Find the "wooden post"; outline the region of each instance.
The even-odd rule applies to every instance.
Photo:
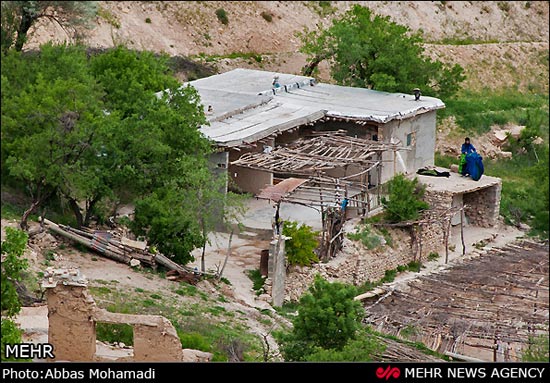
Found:
[[[219,280],[221,280],[223,273],[227,263],[227,261],[231,253],[231,247],[232,239],[234,231],[232,229],[229,237],[227,254],[224,260],[224,261],[223,265],[217,278]]]
[[[320,252],[321,258],[322,259],[324,255],[325,242],[326,230],[326,223],[324,207],[323,203],[322,188],[320,181],[319,183],[320,203],[321,212],[322,230],[322,235]],[[319,172],[319,176],[320,178],[320,174]]]
[[[381,177],[381,167],[380,162],[377,166],[377,204],[375,205],[380,206],[380,195]],[[379,159],[381,162],[381,155],[379,152]]]
[[[461,235],[462,249],[463,249],[462,254],[464,257],[465,253],[465,249],[464,234],[464,224],[463,220],[464,210],[464,205],[460,210],[460,219],[461,231]]]
[[[449,217],[447,225],[446,232],[444,233],[445,237],[445,249],[446,253],[445,260],[445,264],[449,263],[448,262],[448,244],[449,240],[451,223],[452,219],[453,218]]]

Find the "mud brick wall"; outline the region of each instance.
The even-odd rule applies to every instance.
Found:
[[[158,325],[154,327],[146,325],[134,325],[134,361],[158,362],[177,361],[182,361],[183,357],[182,347],[174,326],[165,318],[161,316],[158,320]]]
[[[94,300],[88,293],[86,287],[74,286],[66,286],[59,283],[56,287],[47,289],[46,295],[48,304],[48,317],[49,323],[48,336],[48,342],[54,345],[54,349],[55,361],[93,361],[96,350],[96,338],[95,323],[92,319],[93,313],[96,308]]]
[[[465,208],[465,214],[468,218],[470,224],[482,227],[494,227],[498,222],[500,207],[502,185],[501,181],[497,184],[471,193],[465,193],[463,197],[464,204],[469,206]]]

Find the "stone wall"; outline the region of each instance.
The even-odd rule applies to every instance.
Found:
[[[359,243],[345,238],[343,249],[338,255],[327,263],[317,264],[311,267],[292,266],[286,277],[285,292],[285,301],[298,300],[311,284],[316,273],[330,281],[338,281],[357,285],[361,285],[368,281],[376,281],[382,278],[387,270],[394,269],[400,265],[405,265],[415,259],[415,252],[413,248],[409,229],[392,228],[388,229],[393,241],[393,248],[386,244],[370,251]],[[351,232],[353,225],[349,226],[349,220],[345,231]]]
[[[470,224],[482,227],[492,227],[497,224],[499,215],[502,184],[500,181],[498,184],[470,193],[465,193],[463,197],[464,204],[469,206],[465,208],[465,214],[468,218]]]

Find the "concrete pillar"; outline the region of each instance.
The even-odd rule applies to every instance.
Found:
[[[272,297],[272,305],[275,307],[281,307],[284,301],[285,289],[286,269],[285,246],[286,239],[290,239],[283,235],[279,235],[270,243],[268,267],[268,275],[272,282],[272,289],[271,293]]]

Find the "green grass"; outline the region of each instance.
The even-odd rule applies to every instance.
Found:
[[[428,256],[428,261],[432,261],[437,260],[440,256],[439,254],[435,252],[431,252]]]
[[[182,291],[186,297],[192,294],[197,297],[192,299],[180,298],[172,295],[172,291],[168,290],[167,294],[159,293],[149,293],[149,298],[143,299],[145,290],[137,288],[131,292],[122,291],[115,288],[108,291],[105,287],[91,287],[90,291],[94,297],[98,306],[104,308],[110,312],[133,314],[162,315],[174,325],[183,347],[197,349],[213,353],[213,361],[227,361],[230,351],[227,345],[234,341],[242,343],[245,360],[256,361],[261,360],[262,351],[260,338],[256,335],[251,333],[245,323],[241,322],[242,318],[246,321],[247,314],[240,312],[229,312],[214,299],[210,299],[209,295],[195,287],[182,282],[177,289]],[[120,338],[123,343],[130,344],[126,338]],[[201,303],[195,303],[198,297]]]
[[[386,270],[384,276],[380,280],[376,281],[372,281],[368,280],[359,287],[359,292],[362,293],[373,290],[375,288],[385,283],[389,283],[394,281],[396,276],[400,273],[407,271],[418,272],[422,267],[421,262],[416,261],[412,261],[405,265],[399,265],[394,269]]]
[[[260,64],[263,60],[262,55],[257,53],[251,52],[234,52],[224,55],[208,55],[201,53],[196,56],[191,56],[194,58],[198,58],[203,60],[207,62],[213,62],[218,61],[222,59],[234,59],[241,58],[247,60],[253,60]]]
[[[459,126],[465,134],[482,134],[488,132],[492,125],[504,125],[508,123],[515,123],[521,125],[525,125],[528,120],[530,112],[548,110],[548,96],[543,94],[521,93],[513,89],[509,89],[496,92],[487,90],[479,92],[461,91],[455,97],[445,100],[446,108],[438,112],[438,118],[441,119],[454,115]]]
[[[260,295],[264,290],[263,288],[265,281],[260,272],[260,269],[255,269],[253,270],[249,270],[248,269],[247,274],[249,277],[253,282],[253,288],[256,292],[257,295]]]
[[[499,43],[499,41],[495,39],[483,40],[477,39],[467,36],[456,36],[452,37],[446,37],[437,41],[433,41],[429,42],[430,44],[449,45],[462,45],[483,44],[490,44]]]
[[[97,323],[96,326],[96,339],[102,341],[111,343],[116,342],[121,342],[128,346],[133,345],[133,329],[131,325],[125,324],[119,324]]]

